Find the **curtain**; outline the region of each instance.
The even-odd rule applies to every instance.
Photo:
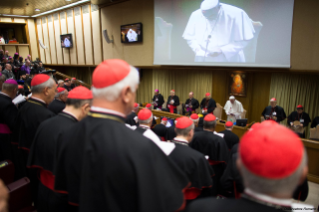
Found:
[[[301,104],[304,108],[304,112],[308,113],[312,120],[319,115],[319,75],[311,74],[304,74],[282,73],[273,73],[272,75],[270,89],[270,94],[269,99],[275,97],[279,106],[283,107],[286,113],[287,117],[291,112],[296,111],[297,105]],[[309,126],[306,130],[306,137],[309,138]],[[286,120],[281,124],[287,124]]]
[[[154,94],[154,89],[159,89],[160,93],[164,96],[164,100],[167,101],[167,99],[170,94],[170,90],[174,89],[177,95],[180,99],[180,103],[185,103],[186,100],[190,91],[194,92],[194,97],[200,102],[207,92],[212,92],[213,75],[211,71],[197,70],[175,70],[157,69],[152,70],[143,70],[142,72],[140,84],[137,93],[136,101],[140,103],[151,103],[152,98]]]

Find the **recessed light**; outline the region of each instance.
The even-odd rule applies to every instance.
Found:
[[[67,1],[72,1],[70,0],[64,0]]]
[[[35,11],[40,11],[40,9],[35,9]]]
[[[31,16],[32,17],[36,17],[47,14],[51,13],[65,9],[72,7],[76,5],[88,2],[90,2],[90,0],[82,0],[80,1],[66,5],[52,10],[48,11],[35,15]]]

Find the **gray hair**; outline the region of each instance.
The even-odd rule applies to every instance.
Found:
[[[43,92],[43,91],[46,87],[50,88],[54,86],[55,82],[54,80],[50,78],[51,79],[49,79],[45,82],[41,84],[34,86],[31,87],[31,93],[35,94],[39,94],[39,93]]]
[[[58,84],[63,83],[65,82],[62,80],[58,80]]]
[[[263,194],[287,194],[292,195],[299,183],[301,175],[302,175],[304,167],[308,166],[307,165],[307,154],[305,150],[304,151],[303,157],[302,159],[299,166],[295,172],[289,176],[285,178],[277,180],[263,178],[252,173],[245,167],[243,163],[242,162],[241,169],[241,173],[246,188],[248,188],[256,192]]]
[[[145,120],[139,120],[137,121],[141,124],[147,125],[151,122],[153,121],[153,113],[152,115],[149,119]]]
[[[182,136],[186,137],[189,133],[189,132],[195,128],[194,124],[192,124],[192,125],[184,129],[179,129],[175,127],[175,131],[177,135],[178,136]]]
[[[16,89],[18,89],[18,85],[14,84],[4,83],[2,85],[2,91],[5,91],[12,92]]]
[[[59,93],[58,91],[57,94],[56,93],[55,98],[59,98],[61,95],[65,94],[65,90]]]
[[[81,99],[67,99],[66,104],[68,106],[72,106],[77,109],[81,107],[85,104],[89,104],[91,107],[92,101],[92,99],[83,100]]]
[[[103,98],[111,102],[115,101],[120,95],[120,94],[124,87],[129,86],[132,92],[134,92],[136,91],[136,87],[139,83],[139,75],[137,69],[132,66],[131,65],[131,69],[128,75],[122,80],[113,85],[103,88],[95,88],[93,85],[91,88],[94,98]]]
[[[3,76],[0,76],[0,82],[5,82],[6,78],[5,75],[1,75]]]
[[[205,121],[203,123],[203,128],[205,129],[214,130],[216,126],[216,121],[213,121],[209,122]]]

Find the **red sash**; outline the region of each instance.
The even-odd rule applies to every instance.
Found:
[[[173,105],[169,105],[169,107],[170,113],[174,113],[174,111],[177,107]]]
[[[55,176],[49,171],[41,169],[40,174],[40,180],[43,185],[50,189],[54,191]]]

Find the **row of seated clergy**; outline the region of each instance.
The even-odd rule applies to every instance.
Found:
[[[157,109],[173,113],[176,113],[185,115],[189,115],[193,113],[199,113],[199,112],[203,114],[212,113],[221,120],[222,118],[222,113],[223,107],[218,103],[216,104],[215,100],[211,98],[211,94],[206,92],[205,98],[202,99],[201,103],[195,98],[193,92],[189,92],[189,97],[184,104],[180,104],[179,97],[175,95],[175,90],[171,90],[168,98],[166,102],[164,101],[164,97],[160,94],[158,89],[156,89],[155,94],[152,99],[152,104],[154,109]],[[231,96],[224,106],[224,109],[227,116],[227,120],[234,122],[236,122],[236,119],[245,118],[246,111],[243,108],[242,103],[236,100],[234,96]]]

